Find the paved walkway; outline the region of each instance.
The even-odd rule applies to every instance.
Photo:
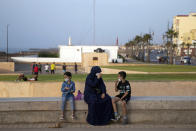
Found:
[[[28,130],[33,131],[65,131],[63,130],[72,131],[100,131],[98,130],[107,131],[117,131],[121,130],[126,131],[195,131],[196,127],[196,125],[136,125],[138,124],[132,125],[123,125],[115,124],[104,126],[93,126],[86,124],[74,124],[66,123],[60,125],[60,126],[57,124],[53,124],[47,123],[45,124],[24,124],[10,125],[12,126],[6,125],[0,125],[0,131],[13,131],[11,130],[18,131],[24,131]]]

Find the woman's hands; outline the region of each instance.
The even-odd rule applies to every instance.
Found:
[[[102,76],[102,74],[101,73],[97,73],[96,75],[99,80]]]
[[[101,96],[102,99],[106,98],[105,97],[105,93],[102,93]]]

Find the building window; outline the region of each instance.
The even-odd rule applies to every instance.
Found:
[[[93,60],[98,60],[98,57],[93,57]]]

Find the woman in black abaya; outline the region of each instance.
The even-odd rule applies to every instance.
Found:
[[[106,92],[106,88],[102,78],[101,77],[101,69],[99,66],[95,66],[93,67],[92,68],[90,74],[87,76],[85,84],[84,99],[85,101],[88,105],[88,111],[87,122],[92,125],[104,125],[109,124],[110,120],[114,118],[112,105],[111,98]]]

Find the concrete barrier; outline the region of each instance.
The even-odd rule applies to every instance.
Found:
[[[132,100],[128,104],[128,114],[129,122],[133,124],[135,123],[144,124],[196,124],[196,97],[181,97],[177,96],[175,97],[158,96],[156,97],[132,97]],[[57,97],[53,98],[0,98],[0,124],[6,124],[27,123],[42,123],[55,122],[59,122],[60,111],[61,99]],[[88,109],[86,104],[82,101],[76,101],[76,114],[77,120],[71,120],[71,115],[69,107],[69,102],[66,110],[66,118],[64,122],[81,123],[86,123],[86,117]],[[118,108],[119,112],[121,112],[121,108]]]
[[[60,92],[62,82],[0,82],[0,97],[60,97],[61,95],[61,90]],[[176,82],[131,82],[132,90],[132,96],[196,96],[196,82],[187,81],[183,81],[183,82],[178,81]],[[108,94],[112,96],[114,96],[117,94],[114,90],[114,82],[105,82],[107,89]],[[81,90],[83,93],[84,89],[84,82],[76,82],[76,90]],[[78,91],[76,91],[75,96],[77,92]]]
[[[0,62],[0,73],[14,72],[15,70],[15,66],[14,62]]]

